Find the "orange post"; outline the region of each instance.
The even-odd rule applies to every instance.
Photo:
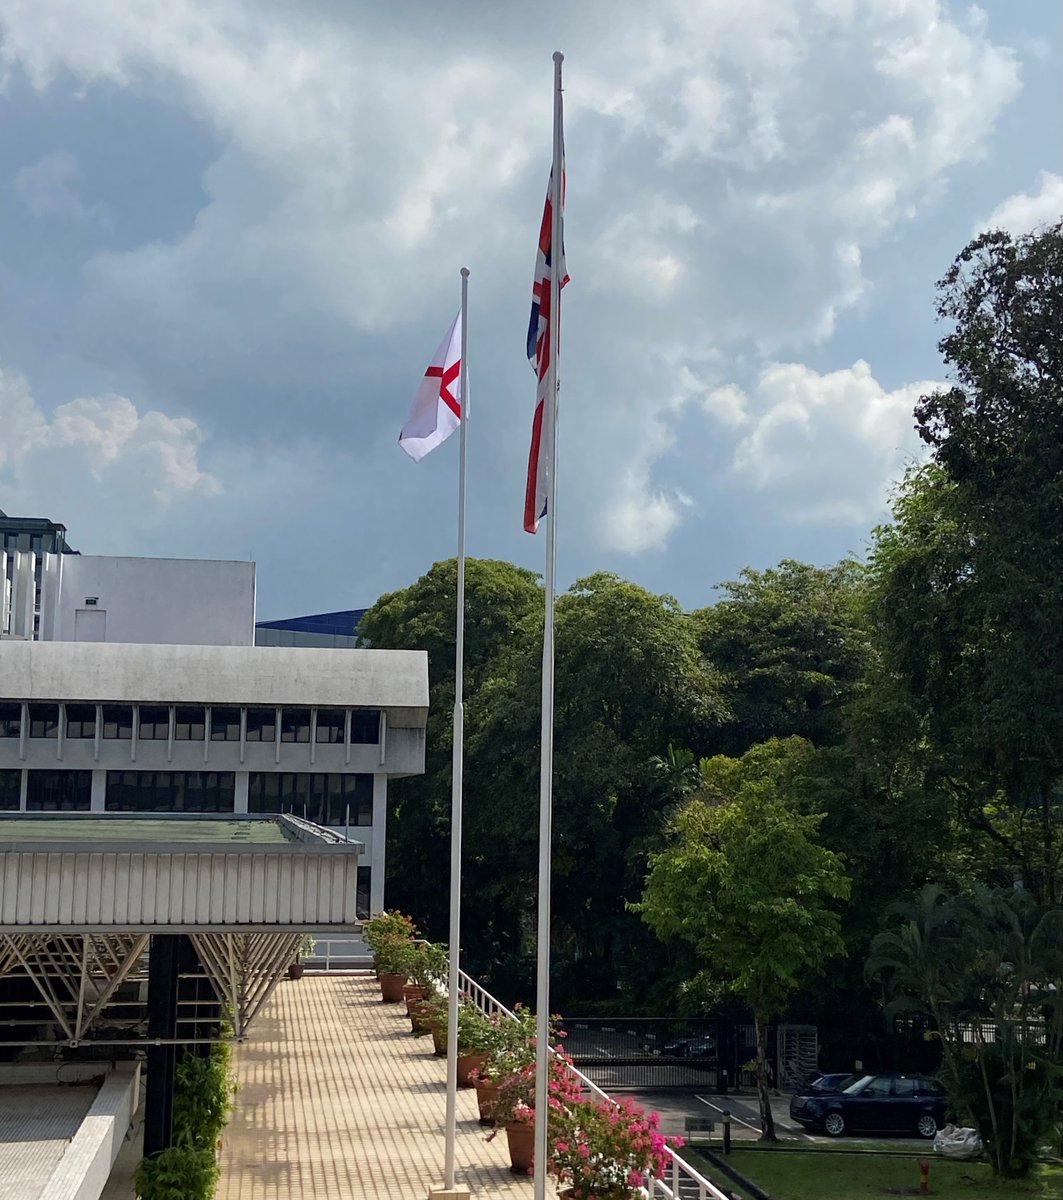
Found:
[[[920,1194],[929,1194],[929,1177],[930,1165],[927,1157],[923,1157],[919,1160],[920,1176],[920,1183],[919,1190]]]

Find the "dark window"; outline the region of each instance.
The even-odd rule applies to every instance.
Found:
[[[0,770],[0,810],[18,810],[20,806],[21,776],[21,770],[15,769],[11,770]]]
[[[378,744],[379,738],[380,714],[378,710],[351,710],[351,733],[350,738],[351,744]]]
[[[118,740],[130,740],[132,736],[132,705],[103,705],[103,739]]]
[[[28,811],[88,811],[90,807],[91,783],[91,771],[59,770],[30,770],[28,774],[27,807]]]
[[[148,741],[169,741],[169,706],[158,706],[140,705],[138,710],[139,714],[138,739]]]
[[[205,737],[205,711],[203,707],[178,706],[175,711],[175,740],[182,741],[203,741]]]
[[[16,738],[20,737],[21,719],[21,703],[0,703],[0,738]],[[0,577],[0,586],[2,586],[2,577]]]
[[[29,709],[29,737],[34,738],[58,738],[59,708],[57,704],[30,704]]]
[[[882,1097],[890,1095],[891,1087],[891,1080],[887,1078],[876,1077],[871,1080],[861,1094],[867,1097]]]
[[[247,742],[275,742],[276,734],[276,710],[272,708],[247,708],[246,738]]]
[[[359,919],[367,919],[370,914],[370,902],[371,868],[367,866],[359,866],[357,870],[356,897],[356,914]]]
[[[249,777],[249,811],[270,813],[289,812],[318,824],[343,827],[349,816],[350,826],[371,826],[372,820],[373,776],[366,774],[339,774],[272,772],[252,772]]]
[[[236,776],[231,772],[131,771],[108,771],[105,808],[109,811],[209,812],[233,812]]]
[[[914,1097],[916,1093],[916,1080],[909,1078],[893,1080],[893,1095],[896,1097]]]
[[[94,738],[96,730],[96,706],[92,704],[66,704],[66,736],[70,738]]]
[[[344,744],[345,712],[341,709],[318,709],[316,716],[316,743],[327,743]]]
[[[310,728],[310,709],[284,709],[282,713],[281,740],[285,742],[309,742]]]
[[[240,708],[211,707],[211,741],[221,741],[238,742],[240,738]]]
[[[930,1079],[920,1079],[917,1081],[918,1093],[925,1096],[941,1097],[945,1095],[945,1090],[943,1086],[939,1081]]]

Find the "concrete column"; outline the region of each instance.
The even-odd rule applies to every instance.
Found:
[[[28,781],[28,769],[24,768],[21,770],[20,789],[20,797],[19,808],[21,812],[27,811]]]
[[[249,791],[249,771],[236,771],[235,776],[234,807],[234,812],[244,814],[248,813]]]
[[[90,805],[90,811],[100,813],[105,811],[106,778],[108,773],[103,769],[93,769],[91,782]]]
[[[381,912],[384,908],[384,888],[386,857],[387,793],[387,776],[383,774],[375,774],[373,778],[373,814],[372,827],[373,833],[370,860],[371,875],[370,884],[370,912]]]

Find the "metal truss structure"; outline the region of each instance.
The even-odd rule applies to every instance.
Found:
[[[80,1045],[131,1046],[147,1044],[146,999],[150,938],[147,933],[0,933],[0,983],[21,979],[31,984],[18,999],[0,999],[0,1046],[44,1045],[76,1047]],[[176,1043],[242,1039],[299,950],[302,934],[246,933],[194,933],[189,936],[200,962],[199,973],[182,975],[181,980],[208,980],[212,996],[207,1000],[196,986],[178,1002]],[[11,1040],[3,1036],[13,1028],[24,1027],[35,1024],[41,1036]],[[203,1038],[196,1027],[220,1018],[224,1032]],[[194,1027],[181,1037],[181,1027]]]

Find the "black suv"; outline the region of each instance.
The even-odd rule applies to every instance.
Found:
[[[946,1104],[945,1090],[940,1083],[924,1076],[893,1074],[863,1074],[849,1076],[831,1089],[803,1088],[791,1098],[790,1117],[807,1128],[836,1136],[854,1131],[917,1135],[930,1140],[945,1122]]]

